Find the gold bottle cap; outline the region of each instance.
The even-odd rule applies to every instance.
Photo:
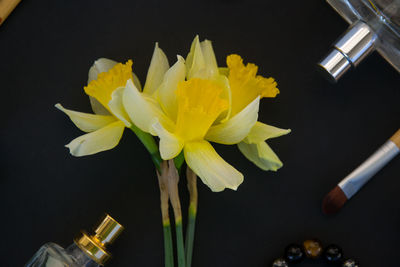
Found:
[[[119,235],[124,229],[122,225],[121,225],[109,215],[107,213],[106,216],[102,221],[95,231],[95,235],[88,235],[86,232],[82,231],[80,236],[75,239],[74,241],[79,248],[98,264],[103,265],[111,258],[111,254],[106,251],[106,245],[111,244]]]

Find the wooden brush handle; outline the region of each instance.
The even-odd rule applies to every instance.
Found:
[[[394,143],[395,143],[398,148],[400,149],[400,129],[389,139]]]
[[[0,0],[0,26],[12,11],[18,4],[21,0]]]

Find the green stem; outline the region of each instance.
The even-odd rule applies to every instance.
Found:
[[[163,225],[164,239],[165,264],[165,267],[174,267],[174,255],[172,238],[170,221],[169,212],[169,198],[167,173],[168,173],[167,168],[168,166],[166,162],[162,162],[161,166],[162,172],[156,171],[158,179],[160,192],[160,202],[162,218]]]
[[[165,263],[165,267],[172,267],[174,266],[174,262],[173,247],[172,237],[170,221],[168,218],[168,221],[164,221],[163,223],[164,243]]]
[[[190,196],[190,201],[188,215],[188,222],[186,234],[186,240],[185,244],[186,244],[185,250],[186,256],[186,263],[187,267],[191,266],[193,251],[194,243],[195,229],[197,210],[198,202],[197,179],[197,175],[187,166],[186,175],[187,181],[187,185]]]
[[[178,266],[181,267],[185,267],[185,251],[183,239],[182,219],[182,218],[179,218],[175,220],[176,235],[177,245],[178,262]]]
[[[148,133],[146,133],[141,130],[136,126],[132,124],[131,128],[130,128],[136,135],[143,144],[150,154],[153,162],[155,165],[158,171],[161,171],[160,167],[162,160],[159,151],[158,147],[152,135]]]
[[[185,250],[186,256],[186,265],[187,267],[191,267],[192,257],[193,253],[194,239],[195,230],[196,216],[196,212],[193,208],[190,204],[188,218],[188,222],[186,234],[186,240],[185,244],[186,244]]]
[[[179,175],[181,174],[181,168],[185,160],[183,150],[182,150],[180,154],[174,158],[174,163]]]
[[[175,219],[175,223],[176,235],[177,246],[178,266],[181,267],[185,267],[185,252],[183,236],[182,221],[182,217],[181,206],[179,196],[178,184],[179,180],[179,175],[175,165],[174,160],[170,160],[162,163],[163,174],[161,175],[166,179],[167,183],[169,199],[172,205]]]

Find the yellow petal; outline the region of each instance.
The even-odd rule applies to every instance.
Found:
[[[109,107],[114,116],[118,118],[119,120],[123,121],[126,127],[131,127],[131,123],[128,114],[127,114],[123,105],[123,95],[125,88],[121,87],[117,89],[112,93],[112,98],[108,104]]]
[[[196,75],[197,73],[205,68],[205,63],[204,58],[198,36],[196,36],[193,41],[191,47],[189,54],[187,56],[186,60],[187,74],[187,78],[188,80],[194,77],[200,78]]]
[[[120,87],[124,87],[128,79],[132,79],[132,61],[128,60],[126,64],[117,63],[117,64],[107,72],[103,72],[99,73],[97,79],[90,82],[84,89],[88,95],[93,97],[101,103],[105,108],[109,109],[108,104],[111,99],[113,91]]]
[[[224,144],[236,144],[243,140],[248,134],[257,121],[258,116],[259,104],[260,98],[258,97],[240,112],[235,115],[225,122],[211,127],[204,138],[213,142]]]
[[[283,164],[278,157],[268,145],[266,142],[261,142],[257,144],[248,144],[244,142],[240,142],[238,145],[239,150],[244,154],[247,159],[263,170],[267,171],[270,170],[275,171],[282,167]]]
[[[92,132],[97,130],[117,120],[114,118],[116,117],[104,115],[100,115],[84,113],[66,109],[60,104],[56,104],[55,107],[64,112],[79,129],[85,132]]]
[[[289,129],[283,129],[268,125],[260,122],[256,122],[256,124],[252,127],[250,132],[244,141],[244,142],[249,143],[259,143],[271,138],[279,137],[280,136],[285,135],[291,132],[291,130]]]
[[[182,139],[186,141],[195,140],[202,140],[210,127],[222,111],[226,110],[228,107],[228,102],[220,97],[223,90],[217,83],[207,80],[194,78],[187,81],[181,82],[178,84],[178,88],[176,92],[178,103],[178,110],[176,126],[174,133]]]
[[[185,159],[188,165],[212,191],[216,192],[223,191],[226,187],[235,190],[243,181],[243,175],[219,156],[211,145],[211,144],[206,141],[199,141],[197,142],[190,142],[186,144],[185,143],[184,152]]]
[[[184,144],[182,140],[177,136],[173,134],[168,131],[157,121],[152,126],[155,132],[160,139],[160,145],[159,145],[161,157],[165,160],[168,160],[174,158],[178,156],[182,149]]]
[[[138,127],[142,130],[149,133],[155,135],[152,125],[157,119],[169,132],[173,127],[173,123],[165,114],[162,110],[158,102],[154,99],[144,93],[139,92],[130,79],[128,80],[123,96],[123,104],[126,111],[131,121]]]
[[[166,73],[164,77],[163,81],[158,90],[158,95],[160,103],[163,109],[168,116],[174,121],[176,121],[177,111],[177,100],[176,93],[178,83],[185,80],[186,70],[185,63],[184,59],[180,56],[178,56],[178,60]]]
[[[161,83],[162,83],[165,72],[168,70],[169,66],[168,60],[166,56],[163,51],[159,48],[158,43],[157,44],[156,42],[155,47],[149,68],[146,79],[145,85],[143,91],[145,93],[151,95],[155,92]]]
[[[68,147],[72,155],[77,157],[94,154],[103,151],[109,150],[115,147],[119,142],[122,136],[125,126],[122,121],[116,121],[98,130],[81,136],[75,139],[65,146]]]
[[[274,97],[280,92],[276,87],[277,84],[273,78],[265,78],[257,74],[258,68],[256,65],[249,63],[245,66],[242,59],[239,55],[229,55],[227,58],[227,65],[229,69],[229,81],[232,94],[232,115],[238,113],[258,96],[262,97]]]

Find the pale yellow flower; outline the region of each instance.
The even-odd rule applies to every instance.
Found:
[[[243,175],[220,157],[208,141],[224,144],[239,144],[239,148],[245,156],[262,169],[277,170],[282,164],[265,142],[269,138],[288,133],[291,130],[283,130],[262,124],[257,122],[260,98],[265,97],[274,97],[279,93],[274,79],[257,76],[257,67],[253,64],[244,65],[242,59],[237,55],[228,56],[227,61],[228,68],[222,70],[218,67],[211,42],[207,40],[202,42],[196,37],[192,44],[190,52],[185,61],[181,56],[177,56],[177,61],[171,68],[163,51],[156,45],[151,62],[143,92],[129,78],[123,91],[122,101],[126,112],[133,123],[143,131],[159,137],[160,141],[159,149],[162,159],[167,160],[176,157],[183,151],[185,159],[189,167],[214,191],[221,191],[227,188],[236,190],[243,181]]]
[[[277,84],[273,78],[265,78],[257,74],[258,68],[255,64],[249,63],[245,66],[242,59],[239,55],[229,55],[227,58],[227,64],[228,68],[223,71],[228,78],[231,91],[232,101],[231,116],[235,115],[257,97],[275,97],[279,92]],[[247,137],[242,140],[238,145],[239,150],[252,162],[260,168],[264,170],[270,170],[275,171],[284,165],[265,141],[268,139],[278,137],[290,133],[290,129],[282,129],[267,125],[258,121],[251,129]]]
[[[75,156],[82,156],[89,155],[114,148],[119,143],[125,127],[131,127],[132,124],[123,107],[122,100],[122,93],[128,79],[129,80],[137,80],[132,73],[132,62],[130,59],[125,65],[108,59],[101,58],[94,63],[89,72],[89,78],[88,85],[84,88],[85,92],[89,95],[93,110],[95,114],[84,113],[66,109],[60,104],[54,105],[66,114],[78,128],[87,133],[73,140],[65,146],[69,148],[71,154]],[[136,86],[140,87],[139,82]]]
[[[227,68],[218,68],[216,64],[211,42],[206,40],[200,43],[197,36],[192,45],[188,58],[187,65],[190,77],[191,76],[222,80],[221,75],[227,79],[227,88],[229,88],[228,98],[230,102],[230,108],[224,119],[215,122],[206,135],[206,139],[215,142],[225,144],[237,144],[240,151],[252,162],[263,170],[271,170],[275,171],[284,165],[265,141],[270,138],[276,137],[290,133],[290,130],[282,129],[267,125],[247,117],[247,123],[240,119],[241,115],[246,114],[244,111],[249,108],[251,103],[265,97],[275,97],[279,92],[276,81],[272,78],[265,78],[257,74],[258,68],[255,64],[250,63],[243,65],[243,59],[238,55],[234,54],[227,56]],[[243,127],[237,125],[241,123]]]
[[[141,93],[132,82],[128,81],[123,98],[124,106],[133,123],[146,132],[159,136],[160,140],[160,152],[163,159],[167,160],[176,157],[183,149],[186,162],[193,171],[214,191],[221,191],[227,188],[236,190],[243,180],[243,175],[219,156],[208,141],[229,144],[239,143],[247,136],[257,120],[259,103],[259,96],[245,107],[230,117],[231,101],[231,94],[228,77],[220,74],[210,41],[199,42],[196,37],[186,61],[179,55],[177,62],[166,71],[160,66],[151,64],[148,76],[153,76],[150,72],[164,73],[162,81],[158,81],[151,84],[159,84],[156,89]],[[166,57],[160,48],[156,47],[153,57],[152,62],[162,62],[161,58]]]

